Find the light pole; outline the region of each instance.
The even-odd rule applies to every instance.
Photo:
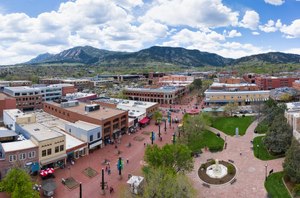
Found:
[[[164,119],[165,125],[165,129],[164,127],[165,133],[167,129],[166,124],[166,119]]]
[[[102,179],[101,183],[102,195],[105,195],[105,186],[104,173],[104,168],[102,168],[102,176],[101,181]]]
[[[82,198],[82,183],[80,181],[80,185],[79,188],[80,186],[79,191],[79,197]]]
[[[158,123],[158,127],[159,135],[158,133],[160,139],[161,136],[160,129],[160,122]]]
[[[259,144],[257,144],[257,152],[258,152],[257,156],[259,159]]]
[[[267,182],[267,170],[268,164],[266,164],[265,167],[265,179]]]

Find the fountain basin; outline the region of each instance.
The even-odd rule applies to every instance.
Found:
[[[228,174],[227,167],[221,164],[214,164],[212,165],[208,167],[207,166],[206,173],[207,175],[212,178],[218,178],[218,179],[222,178]]]

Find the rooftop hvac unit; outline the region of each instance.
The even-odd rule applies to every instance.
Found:
[[[88,112],[90,112],[95,111],[100,109],[100,105],[98,104],[89,104],[91,105],[86,105],[85,107],[85,111]]]
[[[74,107],[79,105],[79,102],[77,101],[70,101],[66,102],[62,102],[61,105],[62,108]]]

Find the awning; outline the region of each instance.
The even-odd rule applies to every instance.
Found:
[[[148,117],[144,117],[143,119],[138,122],[141,124],[147,124],[150,120]]]
[[[91,149],[97,146],[102,144],[102,140],[98,141],[89,145],[89,149]]]
[[[46,165],[51,163],[56,162],[60,160],[65,159],[67,156],[67,154],[61,154],[63,155],[56,156],[49,159],[42,160],[40,161],[41,165]]]

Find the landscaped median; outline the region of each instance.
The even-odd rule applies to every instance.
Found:
[[[283,157],[282,155],[279,156],[271,155],[268,151],[263,143],[263,138],[266,136],[258,136],[253,139],[253,146],[254,156],[259,159],[264,160],[270,160],[278,158]]]
[[[283,182],[283,178],[284,174],[283,172],[278,172],[276,173],[272,173],[265,182],[265,187],[267,191],[270,196],[270,197],[275,198],[291,198],[291,197],[288,191]]]
[[[211,152],[222,151],[224,146],[224,140],[216,135],[216,134],[210,131],[206,130],[201,133],[193,138],[189,144],[187,145],[193,153],[194,152],[200,151],[202,148],[207,147]]]
[[[239,130],[239,135],[243,135],[245,134],[247,129],[252,122],[253,122],[254,118],[253,116],[247,116],[243,117],[218,117],[214,119],[212,123],[212,127],[213,127],[231,136],[234,136],[235,134],[236,128],[240,129]]]

